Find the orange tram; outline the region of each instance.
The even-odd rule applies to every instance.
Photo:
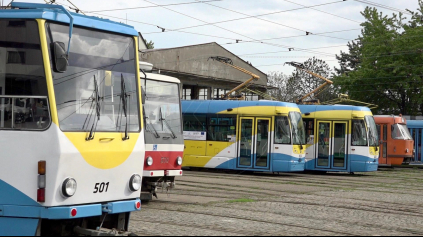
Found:
[[[378,129],[380,140],[380,151],[379,165],[389,165],[387,166],[396,165],[400,165],[405,162],[411,160],[413,156],[414,142],[412,137],[406,124],[406,119],[401,116],[387,115],[378,115],[374,117]]]

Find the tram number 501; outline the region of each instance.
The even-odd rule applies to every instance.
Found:
[[[107,190],[108,192],[109,182],[105,183],[104,182],[102,183],[96,183],[94,188],[94,192],[92,193],[100,193],[107,192]]]

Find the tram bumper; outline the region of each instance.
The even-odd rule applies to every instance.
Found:
[[[360,160],[352,160],[351,163],[351,172],[373,172],[378,170],[379,163],[378,159],[371,159],[366,161]]]
[[[274,159],[273,162],[273,167],[272,171],[275,172],[300,172],[304,171],[305,165],[305,158],[298,158],[290,160],[280,159]]]
[[[2,217],[32,218],[48,219],[53,220],[75,219],[96,216],[100,216],[104,213],[113,214],[124,213],[141,210],[140,202],[139,198],[134,200],[120,201],[101,204],[81,205],[77,206],[55,207],[47,207],[25,206],[6,205],[2,206]]]

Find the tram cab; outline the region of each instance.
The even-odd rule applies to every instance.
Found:
[[[70,13],[63,6],[14,2],[9,9],[0,9],[0,148],[1,152],[0,167],[0,235],[92,235],[101,234],[103,230],[128,231],[130,213],[141,209],[139,194],[141,186],[145,151],[139,83],[137,32],[130,26],[107,20]]]
[[[145,62],[140,62],[141,76],[141,85],[144,96],[143,104],[145,131],[146,152],[141,193],[141,200],[145,202],[151,201],[153,196],[158,197],[157,191],[168,192],[175,187],[175,178],[183,175],[182,167],[184,146],[184,141],[182,131],[182,121],[180,88],[181,82],[176,78],[163,75],[153,72],[153,65]]]
[[[380,145],[380,152],[379,165],[400,165],[404,162],[409,163],[413,157],[414,143],[412,136],[408,128],[406,119],[401,116],[387,115],[378,115],[374,116],[377,126],[379,135],[381,140]]]
[[[344,105],[298,105],[303,115],[303,119],[305,126],[307,142],[306,161],[305,170],[310,171],[337,172],[349,172],[347,173],[377,171],[378,167],[379,151],[379,138],[375,122],[372,114],[369,108],[363,107]]]

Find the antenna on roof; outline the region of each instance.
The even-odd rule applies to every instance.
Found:
[[[80,13],[80,11],[83,15],[87,15],[75,5],[69,0],[66,0],[75,8],[69,7],[69,8],[73,10],[75,10],[76,13]]]

